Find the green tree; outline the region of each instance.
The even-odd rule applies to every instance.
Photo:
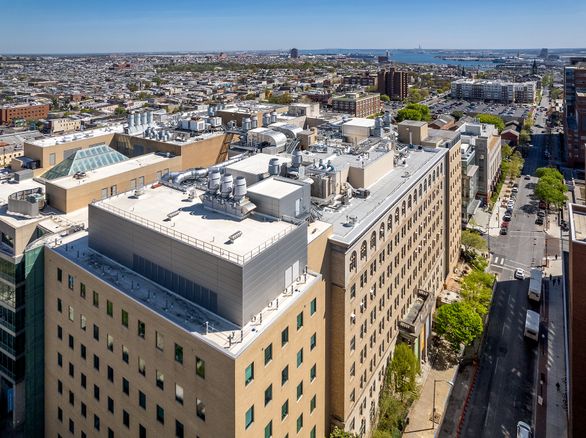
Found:
[[[435,322],[435,326],[437,333],[445,339],[451,346],[454,351],[458,352],[462,345],[468,345],[474,341],[482,332],[483,327],[481,318],[474,308],[469,303],[463,302],[455,302],[457,303],[448,304],[441,306],[436,313]]]
[[[453,111],[451,114],[451,116],[455,118],[456,120],[460,120],[464,115],[464,112],[462,111]]]
[[[257,95],[254,93],[247,93],[242,99],[243,101],[254,100],[256,99]]]
[[[425,88],[419,88],[413,87],[409,89],[408,94],[407,101],[412,103],[416,103],[421,101],[425,99],[429,96],[429,90]]]
[[[420,368],[420,364],[411,347],[405,343],[401,343],[396,345],[390,367],[392,383],[394,390],[399,393],[402,399],[406,394],[413,393],[416,389],[416,383],[415,379],[419,372]]]
[[[380,95],[380,100],[383,102],[390,102],[390,97],[388,95],[384,94]]]
[[[504,128],[505,126],[504,120],[501,117],[491,114],[479,114],[475,117],[479,120],[480,123],[492,124],[497,127],[500,133]]]
[[[536,185],[534,192],[538,199],[544,202],[548,205],[552,204],[557,207],[561,207],[567,199],[565,193],[567,188],[563,181],[552,175],[546,175],[541,177]]]
[[[349,432],[343,431],[345,430],[338,428],[336,425],[330,434],[330,438],[357,438],[359,437],[355,434]]]
[[[461,234],[461,243],[465,248],[466,251],[476,250],[481,252],[487,250],[487,243],[485,239],[478,233],[473,231],[467,230],[463,230]]]
[[[293,100],[291,96],[288,92],[286,92],[280,95],[271,95],[268,99],[269,103],[285,105],[290,104]]]
[[[519,143],[522,144],[526,144],[530,142],[531,140],[531,136],[529,131],[525,129],[522,129],[519,136]]]
[[[562,94],[562,90],[559,88],[552,88],[550,91],[550,98],[555,100],[560,98]]]
[[[372,438],[394,438],[392,432],[389,430],[384,430],[378,429],[373,432]]]
[[[126,114],[127,112],[125,108],[121,106],[119,106],[115,109],[114,114],[117,116],[122,116]]]
[[[541,167],[537,169],[536,170],[536,176],[539,178],[547,177],[551,177],[558,180],[563,182],[564,179],[562,174],[557,169],[550,167]]]
[[[398,122],[403,122],[401,121],[408,120],[421,121],[422,119],[422,114],[418,111],[413,109],[403,108],[404,109],[400,109],[397,113],[397,117],[396,118]]]
[[[139,87],[138,88],[138,84],[134,83],[130,83],[127,85],[127,89],[128,87],[129,91],[134,92],[138,91]]]

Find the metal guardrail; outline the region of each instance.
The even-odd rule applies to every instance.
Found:
[[[249,261],[256,256],[293,230],[296,226],[291,224],[285,229],[280,232],[250,251],[242,255],[233,252],[185,234],[168,227],[164,226],[108,204],[99,201],[93,203],[93,205],[115,214],[126,219],[128,219],[145,227],[169,236],[175,239],[189,244],[197,248],[230,261],[241,265]]]

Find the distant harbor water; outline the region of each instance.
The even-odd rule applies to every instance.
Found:
[[[441,59],[441,56],[445,56],[445,53],[423,52],[402,52],[391,52],[390,57],[392,61],[400,63],[413,64],[441,64],[454,65],[466,67],[473,67],[483,69],[494,68],[496,64],[492,62],[488,61],[453,60],[447,60]]]

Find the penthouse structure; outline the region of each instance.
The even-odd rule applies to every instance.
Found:
[[[471,79],[464,78],[451,82],[451,97],[456,99],[477,100],[482,100],[507,103],[534,103],[536,97],[537,85],[535,81],[531,81],[520,83],[497,80]]]

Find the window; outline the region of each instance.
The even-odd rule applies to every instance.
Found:
[[[146,438],[147,436],[146,429],[143,425],[139,425],[139,438]]]
[[[59,324],[57,327],[57,333],[58,339],[62,340],[63,338],[63,331],[61,326]]]
[[[206,417],[206,408],[204,402],[198,398],[196,400],[196,413],[197,417],[204,421],[205,421]]]
[[[107,334],[107,348],[108,350],[113,352],[114,346],[114,340],[112,335]]]
[[[273,397],[272,390],[272,384],[266,388],[264,395],[264,402],[265,406],[269,404]]]
[[[253,405],[246,411],[245,416],[245,428],[248,429],[254,421],[254,405]]]
[[[302,348],[297,352],[296,359],[297,367],[300,367],[303,362],[303,348]]]
[[[314,395],[310,401],[310,413],[311,413],[315,410],[316,406],[316,395]]]
[[[123,423],[128,429],[130,426],[130,418],[129,413],[125,410],[123,410]]]
[[[146,328],[145,323],[139,320],[138,321],[138,336],[144,339],[145,338]]]
[[[80,297],[84,299],[86,298],[86,287],[84,283],[80,282]]]
[[[94,415],[94,428],[99,431],[100,429],[100,418],[96,415]]]
[[[74,377],[74,366],[70,361],[68,365],[69,371],[69,375],[72,377]]]
[[[85,360],[87,355],[87,353],[86,346],[84,344],[80,344],[80,354],[81,358]]]
[[[356,251],[354,251],[351,253],[350,260],[349,269],[350,271],[354,271],[357,267],[357,255]]]
[[[159,423],[164,424],[164,410],[161,406],[157,405],[156,408],[156,418]]]
[[[141,375],[145,376],[146,374],[146,365],[145,360],[139,357],[138,360],[138,370]]]
[[[74,434],[74,429],[75,431],[74,424],[73,420],[69,419],[69,432],[73,434]]]
[[[297,330],[301,329],[303,326],[303,312],[300,312],[297,316]]]
[[[296,424],[296,428],[297,432],[301,432],[300,431],[303,427],[303,414],[301,414],[297,419]]]
[[[86,331],[87,325],[87,320],[85,315],[81,314],[80,317],[80,326],[81,330]]]
[[[179,362],[179,363],[183,364],[183,347],[178,344],[175,343],[175,361]]]
[[[127,347],[123,345],[122,346],[122,358],[125,363],[129,363],[129,351]]]
[[[181,385],[176,384],[175,387],[175,399],[178,403],[183,404],[184,398],[184,392],[183,387],[179,386]]]
[[[107,315],[111,317],[113,317],[113,303],[109,300],[107,300]]]
[[[59,406],[58,409],[58,414],[57,416],[59,421],[62,422],[63,420],[63,412],[61,408]]]
[[[156,373],[156,384],[160,389],[164,389],[164,374],[157,370]]]
[[[315,438],[317,437],[316,432],[316,426],[315,426],[311,429],[310,434],[310,438]]]
[[[75,396],[73,392],[71,391],[69,391],[69,402],[73,407],[75,400]]]
[[[93,388],[94,398],[99,401],[100,399],[100,388],[96,385],[94,384]]]
[[[317,300],[315,297],[310,303],[310,315],[311,315],[315,314],[317,307]]]
[[[283,385],[288,381],[289,377],[289,370],[288,365],[284,367],[281,373],[281,384]]]
[[[282,347],[286,345],[287,344],[289,340],[289,336],[288,327],[287,327],[282,331],[281,336],[281,341]]]
[[[63,358],[61,354],[61,353],[58,352],[57,355],[57,362],[59,367],[62,367],[63,363]]]
[[[310,341],[310,350],[313,350],[316,346],[316,333],[315,333],[311,336]]]
[[[99,371],[100,365],[100,361],[98,356],[94,354],[93,357],[93,364],[95,369]]]
[[[273,434],[272,427],[272,421],[268,421],[270,422],[265,426],[264,433],[264,437],[267,438],[272,438]]]
[[[123,378],[122,381],[123,392],[127,395],[129,395],[129,381],[125,378]]]
[[[107,369],[107,375],[108,379],[110,382],[114,382],[114,369],[110,366],[108,366]]]
[[[72,306],[68,306],[68,318],[70,321],[74,321],[75,317],[74,316],[74,310]]]
[[[84,373],[80,373],[80,383],[83,389],[84,387],[84,390],[87,386],[87,379],[85,374]]]
[[[95,291],[93,291],[93,304],[95,307],[99,307],[99,294]]]
[[[364,241],[361,243],[360,254],[360,258],[361,260],[366,258],[367,256],[367,245],[366,241]]]
[[[282,405],[281,408],[281,420],[283,420],[288,416],[289,410],[289,404],[287,399]]]
[[[298,401],[302,396],[303,394],[303,381],[302,381],[297,385],[296,390],[296,395]]]
[[[58,379],[58,386],[57,384],[58,389],[58,393],[61,394],[63,393],[63,386],[62,381]]]
[[[146,396],[143,392],[139,390],[139,406],[142,408],[146,410]]]
[[[264,359],[265,367],[272,359],[272,344],[270,344],[265,348],[264,353]]]
[[[205,378],[205,361],[202,359],[198,357],[196,357],[196,375],[202,378]]]
[[[63,272],[61,268],[57,268],[57,280],[58,282],[62,282],[63,278]]]
[[[57,309],[59,313],[62,313],[62,300],[59,298],[57,298]]]
[[[72,275],[68,274],[68,287],[70,290],[74,290],[74,277]]]
[[[162,351],[163,351],[164,345],[164,339],[162,334],[157,331],[156,334],[156,348]]]
[[[176,438],[184,438],[184,427],[182,423],[176,420],[175,422],[175,426],[176,432],[175,431]]]
[[[310,381],[313,381],[316,377],[316,364],[314,364],[310,370]]]
[[[109,412],[114,413],[114,400],[112,398],[108,397],[107,403],[108,409]]]
[[[96,341],[99,341],[99,328],[95,323],[93,326],[93,336]]]
[[[248,385],[254,378],[254,362],[253,362],[246,368],[245,373],[245,385]]]
[[[121,321],[123,326],[127,328],[128,328],[128,312],[123,309],[121,311]]]
[[[85,403],[81,402],[80,410],[81,414],[82,417],[86,418],[87,416],[87,407]]]

